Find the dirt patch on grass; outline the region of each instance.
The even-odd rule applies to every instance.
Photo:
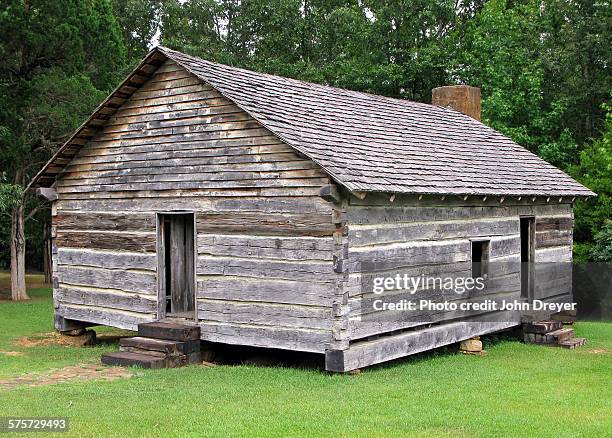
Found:
[[[22,356],[26,353],[23,352],[15,351],[0,351],[0,355],[11,356],[15,357],[16,356]]]
[[[75,337],[64,335],[55,331],[53,332],[43,333],[20,338],[13,343],[20,347],[28,348],[40,346],[77,346],[82,345],[79,340],[80,337]],[[97,333],[96,338],[96,344],[105,344],[117,342],[122,337],[134,336],[134,332],[114,330],[115,331],[101,333]]]
[[[589,353],[594,354],[605,354],[609,352],[605,349],[591,349],[586,351]]]
[[[73,346],[74,344],[72,337],[62,335],[58,332],[50,332],[48,333],[42,333],[27,337],[23,337],[15,341],[15,345],[22,347],[27,348],[42,346],[50,346],[54,345],[65,346]]]
[[[92,381],[96,380],[109,381],[124,378],[129,378],[135,375],[135,373],[124,368],[118,367],[108,367],[98,364],[80,364],[78,365],[65,367],[60,369],[51,370],[43,372],[35,372],[29,373],[13,378],[0,380],[0,389],[10,389],[23,386],[34,387],[78,381]]]

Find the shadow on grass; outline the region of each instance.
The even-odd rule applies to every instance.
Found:
[[[324,355],[320,354],[265,348],[208,343],[203,343],[203,359],[219,365],[227,365],[231,366],[246,365],[266,367],[272,368],[276,367],[324,371]]]
[[[299,352],[285,350],[206,343],[205,348],[211,355],[211,362],[221,365],[252,365],[272,368],[277,367],[325,371],[325,359],[323,354]],[[370,371],[396,367],[409,361],[414,363],[429,360],[435,357],[448,356],[459,354],[459,343],[442,347],[368,367]],[[505,342],[521,342],[521,332],[518,328],[481,337],[486,349]]]

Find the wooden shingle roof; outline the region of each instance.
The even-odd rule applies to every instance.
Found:
[[[558,169],[496,131],[469,117],[449,108],[340,89],[246,70],[210,62],[159,46],[149,54],[141,66],[148,66],[147,58],[158,64],[161,57],[171,59],[218,90],[285,142],[320,165],[338,183],[352,191],[428,194],[523,196],[593,196],[592,192]],[[35,186],[48,185],[61,165],[52,159],[36,178]],[[91,129],[87,123],[80,129]],[[65,161],[67,154],[59,150]]]

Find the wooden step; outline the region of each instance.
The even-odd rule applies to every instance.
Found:
[[[171,368],[184,366],[187,365],[200,363],[202,362],[201,357],[201,352],[197,351],[189,354],[180,355],[176,356],[168,356],[166,359],[167,363],[167,367]]]
[[[160,352],[148,351],[136,351],[123,351],[108,353],[102,356],[102,363],[107,365],[128,367],[126,366],[137,366],[143,368],[155,369],[166,368],[174,368],[201,362],[201,351],[191,353],[172,356]]]
[[[568,340],[574,337],[574,330],[569,328],[561,329],[546,333],[524,333],[524,342],[528,343],[543,344],[557,344],[560,342]]]
[[[562,322],[558,321],[548,320],[540,321],[527,323],[523,324],[523,332],[526,333],[543,334],[564,328]]]
[[[199,351],[201,350],[200,340],[176,341],[143,337],[137,336],[139,337],[124,338],[120,340],[120,347],[125,351],[133,351],[134,349],[158,352],[168,355],[175,355],[188,354]]]
[[[561,348],[572,349],[582,346],[586,344],[586,338],[573,338],[563,341],[558,344]]]
[[[570,328],[561,328],[563,329],[556,330],[552,332],[547,333],[546,336],[550,336],[550,337],[554,338],[555,342],[559,343],[573,338],[574,336],[574,330]]]
[[[185,341],[196,340],[200,340],[200,328],[195,326],[166,322],[151,322],[151,323],[138,324],[138,333],[139,337],[152,338],[166,340]]]
[[[164,358],[164,359],[170,355],[167,354],[162,352],[142,349],[130,347],[128,346],[120,346],[119,351],[126,352],[132,352],[145,355],[157,357]]]
[[[535,333],[524,333],[524,343],[541,344],[557,344],[556,340],[553,336],[549,336],[545,333],[543,334]]]
[[[155,369],[165,368],[167,365],[165,357],[160,357],[132,352],[127,352],[122,351],[118,352],[114,352],[108,353],[102,356],[101,360],[103,364],[114,366],[137,366],[142,368]]]

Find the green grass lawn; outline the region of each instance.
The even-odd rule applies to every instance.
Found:
[[[486,357],[463,356],[452,348],[371,368],[357,375],[333,375],[312,369],[242,366],[191,367],[156,371],[139,371],[135,377],[107,382],[90,381],[0,390],[0,416],[66,416],[70,418],[72,436],[346,436],[612,436],[612,324],[581,322],[575,326],[579,335],[589,338],[587,346],[574,351],[530,345],[503,339],[485,340]],[[103,352],[116,349],[116,345],[88,348],[53,346],[24,347],[15,342],[19,338],[52,331],[52,304],[48,288],[31,290],[32,300],[26,303],[0,302],[0,351],[22,352],[21,356],[0,355],[0,379],[17,376],[24,372],[45,370],[73,364],[98,361]]]

